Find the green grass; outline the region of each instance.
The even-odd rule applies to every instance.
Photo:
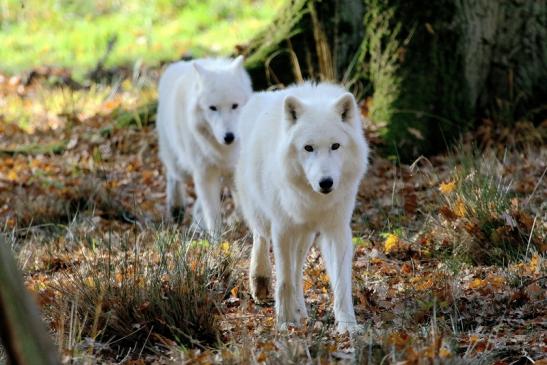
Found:
[[[79,72],[93,68],[104,53],[109,39],[115,35],[118,41],[107,61],[107,66],[131,63],[141,60],[148,64],[154,64],[161,60],[173,60],[185,55],[201,56],[215,54],[229,54],[237,44],[246,42],[272,19],[283,0],[238,0],[234,1],[160,0],[152,1],[138,0],[130,1],[102,0],[98,1],[84,0],[79,1],[59,0],[0,0],[0,70],[13,73],[43,65],[67,66]]]

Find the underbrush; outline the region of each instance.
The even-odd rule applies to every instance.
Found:
[[[514,166],[525,161],[516,153],[507,153],[501,160],[491,151],[480,152],[469,147],[456,152],[451,158],[451,176],[439,185],[440,200],[438,210],[439,218],[429,237],[436,241],[436,248],[439,253],[449,254],[460,261],[477,265],[507,265],[519,258],[541,249],[544,227],[537,223],[537,219],[528,204],[531,196],[523,196],[515,185],[519,180],[518,171]],[[508,161],[511,159],[521,161]],[[541,177],[537,184],[541,183]]]
[[[62,274],[52,286],[54,300],[44,308],[46,316],[50,317],[62,349],[77,358],[80,352],[113,356],[118,359],[140,357],[142,353],[161,352],[171,347],[202,348],[217,345],[221,340],[218,321],[222,311],[222,302],[239,279],[235,266],[242,255],[238,245],[225,243],[213,245],[204,240],[194,241],[189,233],[184,234],[177,230],[161,230],[156,233],[123,238],[120,247],[115,247],[108,241],[93,243],[93,247],[84,253],[82,262],[70,272]]]

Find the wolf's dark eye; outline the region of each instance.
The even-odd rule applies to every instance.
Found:
[[[307,152],[313,152],[314,149],[313,148],[311,145],[305,145],[304,148]]]
[[[331,149],[333,150],[337,150],[340,146],[340,144],[338,143],[334,143],[333,145],[332,143]]]
[[[217,107],[212,105],[213,106],[209,106],[209,109],[212,111],[217,111]]]
[[[232,109],[234,110],[238,108],[238,104],[237,103],[233,103],[235,104],[232,104]]]

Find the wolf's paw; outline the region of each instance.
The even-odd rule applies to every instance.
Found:
[[[234,227],[240,225],[242,222],[242,218],[236,208],[226,219],[226,225],[230,227]]]
[[[278,326],[277,324],[278,331],[283,332],[288,332],[289,330],[290,329],[297,328],[301,325],[299,323],[295,322],[289,322],[287,321],[283,322],[279,322],[278,320]]]
[[[365,331],[365,327],[356,323],[355,321],[348,321],[344,322],[338,322],[337,327],[337,332],[340,334],[349,333],[351,337],[352,336],[362,335]]]
[[[294,303],[294,307],[291,309],[288,308],[284,311],[278,312],[277,317],[277,325],[280,330],[286,329],[290,327],[297,328],[301,326],[303,321],[306,317],[303,314],[300,308],[297,307],[296,303]]]
[[[291,328],[297,328],[301,327],[303,317],[300,315],[299,310],[295,310],[291,315],[286,316],[282,315],[278,315],[277,318],[277,326],[280,331],[286,331],[290,329]]]
[[[168,215],[168,221],[171,223],[179,223],[183,221],[185,212],[185,208],[182,206],[172,206],[174,207],[170,207]]]
[[[255,302],[259,304],[262,304],[269,301],[270,293],[270,281],[271,281],[269,277],[261,276],[251,277],[250,286],[251,294]]]

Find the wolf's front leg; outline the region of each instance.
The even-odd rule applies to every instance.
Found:
[[[242,221],[242,216],[240,212],[240,208],[238,198],[239,200],[238,194],[235,187],[235,183],[233,174],[229,174],[224,177],[223,181],[229,189],[231,196],[234,209],[230,215],[226,218],[228,226],[234,226]]]
[[[253,242],[250,266],[249,281],[250,279],[250,289],[253,299],[258,303],[262,303],[268,299],[270,293],[271,279],[271,265],[269,255],[269,239],[260,235],[258,232],[253,232]]]
[[[346,228],[337,228],[330,232],[322,232],[320,239],[321,245],[321,249],[334,294],[334,311],[338,332],[344,332],[348,331],[351,333],[361,330],[356,321],[353,305],[352,292],[352,267],[353,247],[351,237],[351,230],[348,225]]]
[[[167,203],[166,216],[166,220],[169,222],[181,222],[184,216],[184,211],[186,202],[186,198],[185,181],[181,180],[180,178],[168,173],[167,175],[166,194]]]
[[[296,292],[296,284],[294,280],[294,264],[292,260],[295,260],[295,252],[294,247],[289,230],[284,227],[276,227],[272,226],[272,242],[275,260],[276,274],[277,275],[275,295],[275,304],[277,319],[277,327],[283,330],[290,324],[299,325],[301,317],[298,310]]]
[[[295,274],[295,279],[297,291],[297,297],[298,309],[300,314],[302,318],[308,318],[307,309],[305,303],[303,280],[303,274],[304,266],[308,252],[310,248],[313,243],[315,237],[315,233],[304,232],[297,238],[299,239],[296,246]]]
[[[214,237],[220,234],[221,220],[221,211],[220,190],[221,192],[220,172],[214,168],[208,168],[195,174],[194,179],[196,192],[203,215],[205,226],[209,234]]]

